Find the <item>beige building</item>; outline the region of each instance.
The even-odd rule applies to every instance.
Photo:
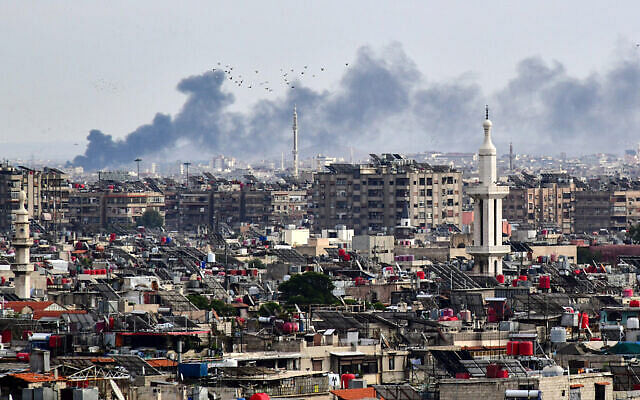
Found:
[[[455,400],[463,398],[481,398],[485,400],[495,400],[514,399],[518,398],[516,390],[526,390],[541,391],[541,397],[533,396],[531,397],[547,400],[571,400],[575,399],[586,400],[613,400],[613,379],[611,373],[592,373],[552,376],[531,375],[526,377],[498,378],[448,379],[439,381],[440,400]]]
[[[385,154],[381,156],[372,155],[372,161],[368,164],[333,164],[327,167],[328,171],[316,174],[314,179],[313,200],[314,227],[316,231],[333,228],[338,225],[345,225],[359,234],[386,232],[392,233],[394,228],[399,225],[404,205],[408,204],[409,216],[412,226],[425,229],[444,224],[451,224],[461,226],[462,200],[462,173],[446,166],[434,166],[405,159],[397,155]]]
[[[147,210],[156,210],[164,218],[164,196],[160,193],[150,192],[81,191],[72,193],[69,198],[70,210],[70,223],[79,226],[84,226],[94,228],[100,228],[115,224],[127,226],[135,225],[137,219]]]
[[[563,233],[573,233],[575,221],[575,209],[576,189],[575,184],[571,183],[563,186],[553,182],[542,187],[520,188],[511,188],[509,193],[503,202],[503,217],[509,221],[538,227],[554,225],[561,229]]]
[[[392,236],[368,235],[358,235],[353,237],[352,242],[352,249],[358,254],[380,263],[392,264],[394,260],[394,248],[395,238]]]

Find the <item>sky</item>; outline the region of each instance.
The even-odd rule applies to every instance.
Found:
[[[375,1],[256,1],[234,2],[188,1],[21,1],[0,1],[0,141],[0,158],[24,157],[70,159],[86,150],[88,132],[98,130],[118,140],[153,120],[157,113],[174,117],[180,113],[192,92],[176,89],[185,78],[204,74],[221,61],[247,73],[256,70],[274,82],[281,68],[326,67],[326,72],[303,84],[316,94],[343,90],[350,79],[344,63],[356,64],[364,48],[379,62],[395,57],[391,65],[395,72],[409,74],[413,80],[401,83],[429,88],[462,83],[467,88],[478,88],[477,114],[482,116],[485,101],[501,99],[496,111],[508,112],[507,99],[522,72],[523,60],[535,59],[551,71],[559,65],[566,81],[594,80],[596,86],[604,86],[612,69],[621,62],[637,63],[636,42],[640,41],[639,3],[620,1],[612,8],[609,3],[590,1],[485,2]],[[251,120],[260,101],[281,105],[292,99],[287,85],[274,85],[274,92],[252,91],[224,82],[219,90],[234,97],[224,104],[229,115]],[[521,139],[513,122],[508,136],[522,148],[537,138],[530,130],[523,133],[527,140]],[[390,130],[402,130],[404,116],[399,110],[380,123]],[[429,125],[411,125],[410,139],[429,135]],[[497,129],[501,118],[514,120],[515,111],[512,116],[498,114],[492,118]],[[309,119],[310,124],[332,116],[327,111]],[[450,148],[441,140],[435,144],[443,151],[470,150]],[[204,154],[226,152],[226,147],[202,150]],[[396,143],[393,150],[416,150],[411,146]],[[451,111],[476,112],[472,106]],[[185,147],[182,157],[199,148]],[[289,150],[281,146],[266,155]],[[473,119],[477,116],[459,115],[457,119]],[[301,117],[301,128],[312,129]],[[340,120],[340,126],[349,129],[353,126]],[[308,105],[320,108],[324,100]],[[242,132],[248,135],[253,131],[243,126]],[[415,106],[414,99],[400,104]],[[423,142],[424,151],[434,141]],[[404,60],[411,68],[396,65]],[[624,129],[634,126],[629,120]],[[184,145],[176,138],[176,147]],[[168,155],[165,149],[156,154]]]

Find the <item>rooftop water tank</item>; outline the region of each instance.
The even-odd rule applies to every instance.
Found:
[[[567,339],[566,338],[566,329],[563,327],[552,327],[550,334],[550,339],[552,343],[565,343]]]

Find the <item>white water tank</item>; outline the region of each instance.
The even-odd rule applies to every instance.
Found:
[[[550,366],[544,367],[542,371],[542,375],[546,377],[555,376],[559,376],[563,375],[564,371],[562,367],[556,365],[554,366]]]
[[[640,321],[639,319],[635,317],[632,317],[627,319],[627,329],[640,329]]]
[[[207,255],[207,262],[210,263],[215,263],[215,253],[209,252]]]
[[[566,329],[563,327],[552,327],[550,334],[550,339],[552,343],[565,343],[567,339],[566,338]]]

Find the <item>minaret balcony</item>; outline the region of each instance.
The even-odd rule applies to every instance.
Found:
[[[509,186],[498,186],[494,184],[492,185],[486,186],[481,183],[468,188],[466,191],[468,195],[477,198],[490,198],[488,197],[497,198],[503,198],[507,196],[509,192]]]
[[[475,255],[504,255],[510,253],[511,249],[509,245],[501,245],[499,246],[470,246],[466,248],[468,254]]]

